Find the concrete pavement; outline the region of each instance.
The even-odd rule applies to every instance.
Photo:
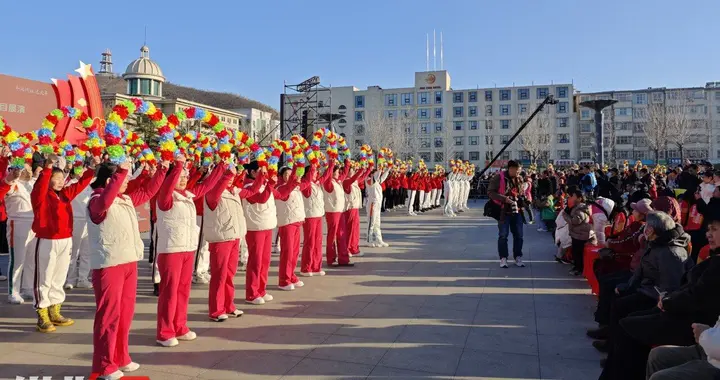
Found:
[[[461,378],[486,379],[596,379],[600,373],[599,356],[583,333],[591,326],[594,301],[584,280],[567,276],[567,267],[553,262],[554,248],[550,234],[535,232],[536,226],[525,226],[525,268],[500,269],[496,255],[496,222],[483,217],[481,203],[454,219],[443,218],[439,209],[413,218],[398,212],[383,215],[383,233],[389,248],[363,248],[366,256],[355,260],[356,268],[329,269],[326,277],[301,278],[307,286],[292,292],[277,291],[277,256],[273,257],[268,288],[275,300],[262,306],[242,305],[244,273],[237,275],[239,307],[247,313],[241,318],[215,324],[207,319],[207,286],[193,286],[189,310],[189,327],[198,334],[198,340],[163,349],[155,345],[155,320],[156,298],[152,296],[147,260],[140,263],[139,293],[130,341],[132,358],[142,366],[134,375],[160,379],[317,379],[321,378],[362,379],[398,378],[429,379]],[[51,374],[56,379],[71,375],[88,375],[90,366],[94,301],[92,290],[73,290],[63,310],[77,323],[52,334],[34,333],[35,319],[31,304],[17,306],[0,303],[0,379]],[[6,295],[7,282],[1,282],[0,291]],[[5,274],[6,257],[1,259]]]

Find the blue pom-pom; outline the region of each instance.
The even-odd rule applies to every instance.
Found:
[[[119,165],[125,162],[126,161],[126,157],[125,155],[121,155],[117,157],[110,157],[110,161],[114,164]]]
[[[200,119],[204,118],[206,112],[204,109],[196,107],[195,118]]]
[[[149,109],[149,103],[145,101],[144,100],[138,108],[138,112],[143,114],[147,112]]]

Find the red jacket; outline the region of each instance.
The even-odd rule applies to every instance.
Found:
[[[31,202],[33,207],[34,217],[32,228],[38,238],[55,240],[60,239],[71,238],[73,231],[73,212],[71,204],[72,200],[89,185],[94,176],[94,170],[87,170],[77,183],[63,188],[60,192],[53,191],[50,187],[50,182],[52,175],[52,168],[45,168],[41,173],[31,193]]]

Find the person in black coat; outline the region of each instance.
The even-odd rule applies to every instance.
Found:
[[[600,380],[644,379],[646,361],[651,348],[662,345],[688,346],[695,343],[692,326],[693,322],[713,326],[720,315],[720,233],[720,207],[714,207],[706,216],[710,218],[707,235],[711,250],[710,257],[695,266],[685,274],[681,288],[667,294],[659,294],[657,306],[652,309],[632,314],[620,321],[620,328],[613,337],[614,340]]]
[[[695,189],[702,182],[698,176],[698,165],[692,164],[685,170],[681,172],[677,179],[678,188],[688,190]]]

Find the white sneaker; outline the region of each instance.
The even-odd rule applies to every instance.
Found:
[[[518,258],[515,259],[515,265],[518,267],[525,267],[525,265],[522,260],[522,259],[518,257]]]
[[[119,368],[120,371],[125,372],[133,372],[139,369],[140,367],[140,365],[139,364],[135,362],[132,362],[127,365]]]
[[[539,232],[547,232],[547,230],[545,228],[541,227],[536,230]]]
[[[69,283],[66,283],[63,288],[66,290],[72,290],[74,287],[75,286]]]
[[[291,291],[295,290],[295,286],[292,284],[290,284],[285,286],[281,286],[277,287],[281,290],[286,291]]]
[[[7,276],[0,274],[0,281],[5,281],[7,280]]]
[[[76,288],[81,289],[92,289],[93,287],[92,283],[91,283],[88,281],[78,281]]]
[[[326,274],[326,272],[321,270],[322,271],[316,272],[314,272],[313,275],[321,276],[325,276]]]
[[[369,247],[374,248],[380,247],[380,245],[375,243],[369,243]]]
[[[389,244],[384,242],[385,241],[382,241],[379,243],[381,247],[389,247]]]
[[[181,336],[175,337],[179,340],[186,341],[191,341],[196,339],[197,337],[196,333],[192,331],[189,331],[189,332]]]
[[[178,339],[176,338],[172,338],[164,341],[159,340],[155,340],[158,344],[164,347],[173,347],[178,345],[179,343]]]
[[[500,267],[503,268],[508,268],[507,259],[505,258],[501,258],[500,261]]]
[[[299,288],[304,286],[304,282],[300,281],[298,281],[292,285],[296,286],[295,287],[295,288]]]
[[[205,272],[200,275],[209,282],[211,278],[211,276],[209,272]]]
[[[300,272],[300,276],[307,277],[311,277],[315,274],[311,272]]]
[[[201,274],[196,274],[198,275],[194,275],[193,278],[192,282],[196,284],[208,284],[209,282],[207,278],[206,278]]]
[[[266,302],[272,301],[275,298],[271,295],[266,293],[267,294],[262,297]]]
[[[352,254],[351,257],[363,257],[364,255],[364,253],[363,252],[359,252],[356,254]]]
[[[8,303],[13,304],[22,304],[26,301],[18,294],[12,294],[8,296]]]
[[[227,314],[230,317],[238,318],[242,316],[244,313],[242,310],[236,309],[234,311]]]
[[[228,319],[228,315],[224,314],[222,314],[216,317],[210,317],[210,320],[217,322],[222,322]]]
[[[122,371],[118,370],[108,375],[98,376],[97,379],[100,380],[118,380],[124,377],[124,373]]]
[[[245,302],[249,304],[257,305],[261,305],[265,304],[265,300],[261,297],[259,297],[255,299],[250,301],[246,300]]]

